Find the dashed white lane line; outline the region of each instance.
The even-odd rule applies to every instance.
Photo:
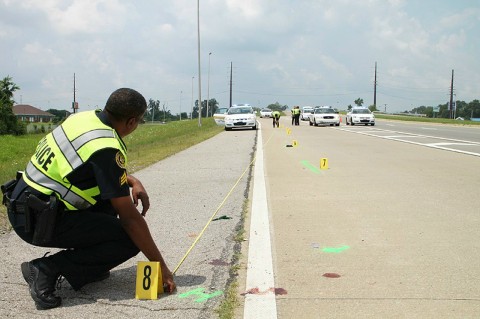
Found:
[[[264,172],[262,130],[259,130],[257,136],[257,146],[255,163],[254,168],[254,178],[252,199],[251,220],[249,242],[246,287],[247,291],[244,306],[244,319],[273,319],[277,318],[277,313],[275,296],[274,291],[274,278],[270,234],[269,219]],[[247,292],[256,290],[261,293],[256,294]]]

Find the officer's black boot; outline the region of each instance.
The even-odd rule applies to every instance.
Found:
[[[35,259],[29,262],[25,262],[21,264],[21,270],[24,278],[28,284],[31,296],[36,303],[37,307],[43,309],[48,309],[60,306],[62,299],[54,294],[56,282],[60,274],[56,266],[47,258],[42,258]]]

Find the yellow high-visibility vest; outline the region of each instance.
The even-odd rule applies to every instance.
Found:
[[[113,128],[103,123],[96,115],[98,110],[78,113],[70,116],[63,123],[48,134],[40,141],[23,175],[23,179],[31,187],[46,195],[55,194],[65,205],[67,210],[85,209],[97,203],[94,197],[100,194],[98,186],[85,190],[81,190],[70,183],[67,177],[70,173],[82,165],[97,151],[107,148],[113,148],[120,151],[124,158],[116,160],[126,167],[127,161],[126,146]]]

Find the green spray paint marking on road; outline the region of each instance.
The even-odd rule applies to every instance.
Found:
[[[339,253],[350,248],[349,246],[343,246],[338,248],[332,247],[326,247],[322,249],[323,252],[330,253]]]
[[[302,165],[309,169],[314,173],[319,174],[321,172],[318,168],[307,161],[306,160],[302,160],[304,161],[301,161]]]
[[[203,287],[202,289],[201,287],[196,289],[188,291],[179,295],[179,298],[184,298],[192,295],[201,298],[196,299],[195,302],[202,302],[207,300],[213,297],[219,296],[219,295],[223,294],[223,291],[216,291],[210,294],[205,293]]]

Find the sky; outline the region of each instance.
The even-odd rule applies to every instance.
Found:
[[[70,109],[75,96],[80,111],[103,108],[108,97],[116,88],[129,87],[141,92],[146,99],[158,100],[173,114],[190,111],[193,100],[215,98],[221,107],[229,107],[231,87],[233,104],[246,103],[262,108],[276,102],[289,107],[327,105],[343,110],[360,97],[368,107],[374,103],[375,62],[377,66],[376,105],[380,111],[400,112],[422,106],[435,106],[448,103],[453,69],[455,99],[467,102],[480,98],[480,0],[214,0],[177,0],[173,1],[121,0],[0,0],[0,79],[9,76],[21,88],[13,95],[17,104],[28,104],[43,109]],[[200,42],[200,76],[198,64],[198,42]]]

